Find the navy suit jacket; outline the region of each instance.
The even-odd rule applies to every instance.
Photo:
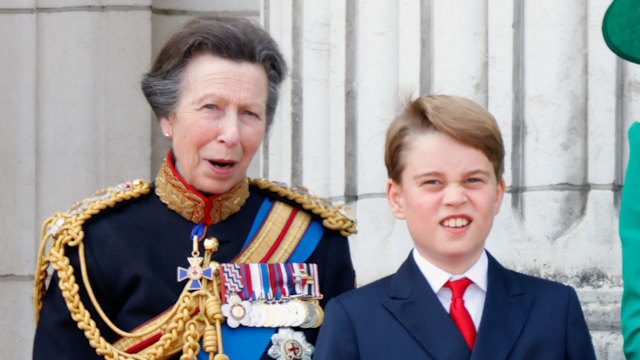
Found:
[[[358,289],[342,294],[329,302],[317,342],[314,360],[383,359],[492,360],[511,359],[570,359],[583,360],[596,359],[589,332],[575,291],[571,287],[518,273],[504,268],[489,254],[488,277],[488,286],[483,313],[473,352],[467,346],[462,336],[410,255],[396,273]]]

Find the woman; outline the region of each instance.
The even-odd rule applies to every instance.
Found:
[[[57,213],[45,223],[36,276],[34,294],[37,324],[33,359],[168,359],[204,359],[309,358],[323,314],[319,305],[354,286],[354,273],[345,237],[354,232],[354,222],[341,215],[342,210],[309,196],[302,188],[292,189],[262,180],[246,179],[247,166],[260,145],[275,112],[279,88],[287,67],[272,37],[246,20],[226,18],[202,18],[193,20],[167,42],[142,82],[142,89],[172,145],[153,185],[140,180],[111,187],[77,204],[65,213]],[[49,263],[56,271],[45,294],[44,282]],[[50,240],[50,251],[45,255],[44,249]]]

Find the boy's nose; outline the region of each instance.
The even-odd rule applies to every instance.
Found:
[[[444,201],[445,205],[455,206],[459,206],[467,202],[467,198],[466,193],[464,187],[458,184],[451,184],[445,188]]]

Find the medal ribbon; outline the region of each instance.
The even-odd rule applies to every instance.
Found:
[[[229,300],[230,296],[236,294],[240,295],[245,293],[245,288],[240,264],[227,263],[223,263],[221,266],[221,281],[224,285],[222,288],[222,292],[224,297],[225,303]]]
[[[261,274],[260,264],[254,263],[248,265],[251,270],[251,274],[253,287],[253,291],[256,300],[262,300],[265,298],[264,291],[263,282]]]
[[[279,293],[279,289],[275,264],[269,263],[271,264],[265,264],[267,268],[268,272],[269,288],[269,299],[276,299],[280,298]]]
[[[312,292],[311,296],[314,297],[319,297],[321,296],[319,287],[318,274],[318,268],[317,264],[313,263],[309,265],[310,271],[312,278],[313,276]]]
[[[295,282],[295,280],[293,266],[291,263],[282,264],[284,265],[288,281],[287,282],[287,291],[290,297],[291,296],[296,295]]]
[[[283,298],[289,298],[290,294],[288,290],[287,284],[288,278],[286,272],[286,264],[282,263],[278,264],[276,264],[277,266],[278,273],[280,277],[280,283],[279,290],[282,295]]]
[[[240,264],[243,279],[245,280],[245,287],[243,288],[242,297],[243,300],[251,300],[251,301],[255,300],[255,295],[253,291],[252,278],[249,264]]]
[[[264,290],[264,294],[263,299],[270,299],[272,298],[272,294],[271,285],[269,279],[269,274],[268,267],[266,263],[260,263],[259,265],[261,273],[262,285]]]

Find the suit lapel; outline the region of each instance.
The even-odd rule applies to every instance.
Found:
[[[523,287],[513,279],[511,272],[500,265],[491,255],[487,253],[489,258],[487,294],[480,326],[471,359],[490,359],[501,360],[506,358],[518,339],[526,323],[533,299],[526,295]]]
[[[431,357],[438,360],[453,359],[469,359],[471,354],[460,332],[448,315],[410,255],[400,268],[397,273],[392,275],[390,297],[384,301],[383,305],[394,317],[414,338]]]

